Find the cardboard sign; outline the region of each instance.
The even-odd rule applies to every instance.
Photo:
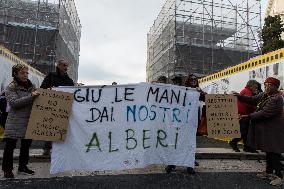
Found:
[[[237,102],[237,97],[230,95],[209,94],[205,96],[207,122],[208,132],[208,137],[212,138],[221,137],[240,138],[240,129],[238,117]]]
[[[60,92],[52,90],[39,89],[37,90],[40,94],[40,96],[36,98],[33,105],[32,110],[27,129],[25,138],[28,139],[48,141],[64,141],[69,123],[69,116],[71,111],[73,99],[73,93]]]

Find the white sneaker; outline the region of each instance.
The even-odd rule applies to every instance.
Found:
[[[282,179],[279,177],[276,178],[269,183],[274,186],[279,186],[283,184],[283,179]]]

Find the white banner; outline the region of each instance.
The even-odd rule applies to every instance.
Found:
[[[158,84],[140,83],[140,84],[129,85],[88,87],[58,88],[57,90],[74,93],[74,102],[72,108],[66,140],[62,143],[53,143],[51,159],[51,174],[73,170],[84,171],[119,170],[137,168],[142,168],[148,165],[155,164],[173,165],[194,167],[196,144],[196,134],[198,119],[199,93],[192,89],[170,85],[162,84]]]

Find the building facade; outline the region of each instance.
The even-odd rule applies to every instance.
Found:
[[[80,50],[81,26],[74,0],[0,0],[0,44],[35,68],[45,74],[55,70],[55,64],[57,59],[64,59],[69,62],[70,66],[69,73],[70,77],[76,82],[78,78],[79,54]]]
[[[149,32],[147,36],[147,61],[146,70],[148,82],[154,81],[161,75],[171,78],[178,76],[185,76],[189,74],[206,75],[213,73],[245,61],[257,55],[261,54],[260,31],[261,33],[261,5],[259,0],[203,0],[205,1],[195,0],[188,1],[182,0],[167,0]]]

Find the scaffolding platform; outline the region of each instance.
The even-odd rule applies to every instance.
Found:
[[[165,76],[169,79],[177,75],[186,77],[189,74],[208,75],[226,68],[240,63],[260,54],[261,54],[261,41],[260,37],[261,27],[261,5],[259,0],[167,0],[150,30],[147,36],[147,61],[146,70],[148,83],[154,81],[161,75]]]

